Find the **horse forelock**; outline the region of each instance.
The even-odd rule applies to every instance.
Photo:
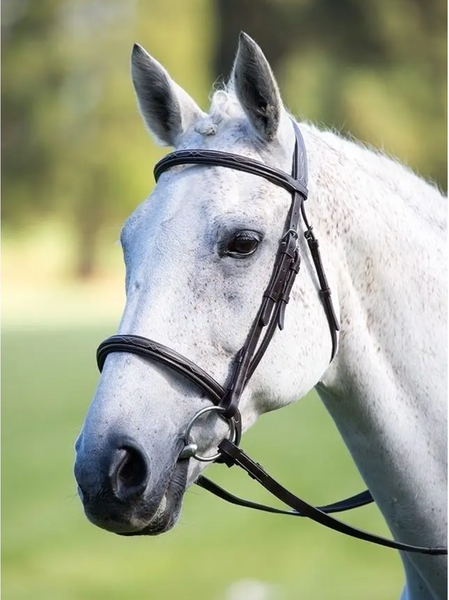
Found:
[[[202,119],[198,121],[194,128],[196,132],[206,136],[215,135],[218,131],[219,125],[228,123],[232,120],[245,118],[244,112],[231,86],[229,85],[224,88],[214,91],[211,97],[211,101],[208,114]]]

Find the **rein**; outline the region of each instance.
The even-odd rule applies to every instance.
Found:
[[[115,352],[128,352],[162,364],[186,377],[203,391],[213,404],[195,414],[187,426],[184,436],[185,445],[178,460],[195,459],[205,462],[223,462],[229,467],[237,464],[273,495],[293,510],[282,510],[238,498],[200,474],[196,484],[230,503],[266,512],[309,518],[333,530],[368,542],[402,551],[436,555],[447,554],[447,548],[432,548],[409,545],[374,535],[348,525],[328,515],[353,509],[374,502],[368,490],[342,501],[320,507],[314,507],[291,493],[265,472],[263,468],[239,448],[242,430],[241,417],[238,408],[241,395],[263,356],[277,328],[283,330],[285,311],[295,279],[300,269],[301,259],[297,243],[301,219],[305,227],[304,233],[319,283],[319,294],[328,323],[332,343],[330,361],[334,359],[337,349],[339,325],[332,302],[331,293],[324,270],[319,249],[319,243],[307,218],[304,203],[307,198],[307,157],[303,137],[296,123],[292,120],[296,138],[291,175],[246,157],[213,150],[182,150],[171,153],[157,163],[154,170],[155,182],[166,171],[178,165],[200,165],[224,167],[260,176],[291,193],[292,199],[268,286],[263,295],[261,304],[244,344],[235,357],[227,383],[224,387],[197,365],[179,353],[156,341],[138,335],[114,335],[102,342],[97,351],[97,364],[101,372],[108,354]],[[197,446],[189,436],[195,423],[204,413],[215,411],[230,427],[230,439],[223,439],[218,446],[218,454],[208,457],[198,455]]]

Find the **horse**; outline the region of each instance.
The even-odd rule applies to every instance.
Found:
[[[316,388],[396,541],[433,547],[446,544],[447,515],[446,400],[447,378],[446,337],[446,202],[438,188],[384,154],[303,121],[299,126],[285,108],[272,70],[259,45],[242,32],[228,85],[214,92],[206,114],[155,59],[135,44],[131,61],[133,83],[143,121],[158,144],[174,147],[182,157],[193,156],[191,164],[173,159],[160,170],[154,191],[128,218],[120,234],[126,268],[126,304],[117,334],[158,340],[148,347],[154,361],[121,344],[103,357],[101,378],[76,444],[75,478],[87,518],[95,525],[120,535],[157,535],[172,528],[178,519],[186,489],[198,480],[220,441],[244,432],[263,414],[294,402]],[[271,276],[292,201],[305,187],[286,174],[291,190],[269,181],[267,173],[290,173],[295,152],[300,163],[308,155],[308,210],[320,243],[327,301],[307,239],[291,228],[287,231],[302,262],[280,328],[275,329],[259,365],[240,387],[238,410],[211,405],[211,384],[230,381]],[[401,552],[405,576],[403,600],[446,599],[446,556]],[[218,156],[232,153],[234,166],[244,162],[259,165],[257,173],[220,164],[199,164],[198,156]],[[298,157],[298,134],[304,142]]]

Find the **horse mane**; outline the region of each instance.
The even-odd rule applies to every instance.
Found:
[[[300,121],[299,123],[305,134],[312,137],[317,145],[325,152],[336,153],[346,160],[351,161],[357,169],[379,180],[382,187],[386,186],[394,195],[402,197],[406,204],[415,204],[415,209],[427,220],[438,221],[441,227],[445,221],[446,205],[441,206],[441,202],[443,194],[436,183],[425,179],[419,176],[401,160],[382,149],[378,149],[367,143],[360,141],[348,133],[344,133],[334,128],[330,128],[324,123],[316,124],[306,121]],[[195,132],[205,136],[212,136],[218,134],[220,129],[230,126],[237,120],[247,120],[244,111],[235,93],[232,80],[222,87],[213,91],[210,100],[209,113],[195,124]],[[433,211],[428,215],[429,203],[435,200],[440,204],[439,209],[434,205],[437,214]],[[258,145],[257,135],[248,128],[246,132],[247,136],[254,136],[253,142]],[[442,208],[445,214],[438,214]]]
[[[381,201],[401,200],[410,207],[426,221],[433,222],[440,230],[445,227],[447,215],[447,199],[445,195],[435,182],[424,178],[415,172],[406,164],[395,156],[386,152],[385,149],[378,149],[351,136],[335,130],[321,129],[312,124],[306,123],[301,123],[302,128],[312,136],[316,145],[315,151],[323,154],[330,151],[335,154],[335,158],[338,162],[342,160],[349,161],[360,175],[376,181],[379,190],[384,190],[385,196]]]

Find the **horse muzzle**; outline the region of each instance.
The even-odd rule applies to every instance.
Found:
[[[173,459],[161,477],[156,482],[152,476],[151,460],[147,452],[137,441],[130,438],[121,438],[104,445],[103,451],[83,451],[82,433],[77,443],[77,454],[74,471],[80,497],[87,517],[91,522],[99,527],[121,535],[155,535],[169,529],[175,524],[179,514],[186,485],[188,461],[177,461],[179,449],[173,454]]]

